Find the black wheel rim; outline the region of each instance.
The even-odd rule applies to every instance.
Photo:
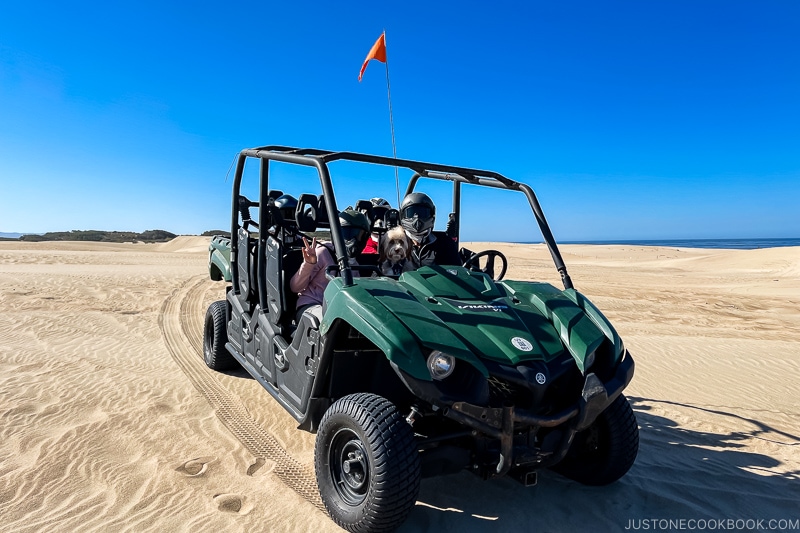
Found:
[[[354,506],[360,505],[365,499],[369,488],[370,470],[367,449],[359,437],[351,428],[341,428],[333,437],[329,451],[329,460],[330,472],[337,492],[340,497],[347,505]]]

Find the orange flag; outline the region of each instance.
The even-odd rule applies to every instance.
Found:
[[[385,33],[384,31],[374,44],[363,63],[359,74],[358,81],[360,82],[370,60],[375,59],[386,64],[386,56]]]

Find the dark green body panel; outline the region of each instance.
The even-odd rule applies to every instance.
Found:
[[[230,260],[231,246],[230,239],[220,236],[214,236],[209,245],[209,275],[212,280],[217,281],[223,280],[227,282],[231,282],[231,265]]]
[[[591,301],[582,294],[574,289],[567,289],[562,293],[584,311],[586,315],[593,323],[613,344],[613,349],[614,357],[613,364],[618,364],[621,360],[624,353],[624,346],[620,337],[609,321]]]
[[[581,372],[585,372],[585,358],[598,348],[606,338],[614,342],[616,362],[622,357],[621,342],[616,332],[605,317],[584,296],[573,289],[560,291],[551,285],[542,283],[508,281],[502,283],[512,294],[536,308],[554,327],[563,344],[569,350]]]
[[[412,296],[400,282],[386,278],[355,278],[352,286],[344,287],[340,277],[330,282],[325,292],[326,308],[320,330],[324,336],[335,320],[341,319],[348,323],[382,350],[392,362],[417,379],[431,380],[426,364],[426,356],[420,349],[420,344],[432,349],[442,350],[460,359],[470,362],[487,377],[488,373],[484,366],[454,332],[437,316]]]
[[[335,320],[344,320],[379,347],[392,362],[417,379],[430,381],[430,375],[426,367],[427,352],[420,349],[441,350],[469,363],[487,377],[488,372],[480,358],[511,366],[533,360],[550,361],[564,354],[566,348],[584,373],[584,360],[607,339],[613,341],[617,360],[621,355],[622,346],[616,333],[602,314],[582,295],[573,290],[560,291],[549,284],[529,282],[494,282],[484,274],[459,267],[443,267],[433,266],[405,273],[397,280],[386,278],[355,278],[353,286],[345,287],[340,278],[333,279],[325,292],[326,306],[321,331],[324,335]]]

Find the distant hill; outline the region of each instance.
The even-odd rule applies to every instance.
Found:
[[[19,237],[19,241],[32,242],[55,241],[80,241],[103,242],[166,242],[174,239],[177,235],[164,230],[148,230],[143,233],[94,230],[73,230],[68,232],[49,232],[42,234],[26,234]]]
[[[207,237],[208,236],[214,236],[219,235],[227,237],[230,237],[230,231],[222,230],[210,230],[202,233],[201,236]]]
[[[22,233],[16,233],[0,232],[0,239],[3,240],[15,240],[19,238],[19,237],[23,235]]]

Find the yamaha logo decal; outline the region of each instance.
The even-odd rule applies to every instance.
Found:
[[[535,379],[538,384],[541,385],[545,384],[546,380],[546,376],[543,373],[539,372],[535,375]]]
[[[516,348],[522,351],[528,352],[533,350],[533,346],[531,342],[521,337],[513,337],[511,340],[511,344]]]
[[[440,298],[440,300],[458,309],[473,312],[501,312],[510,308],[508,305],[501,301],[494,301],[487,303],[466,303],[461,301],[444,298]]]

